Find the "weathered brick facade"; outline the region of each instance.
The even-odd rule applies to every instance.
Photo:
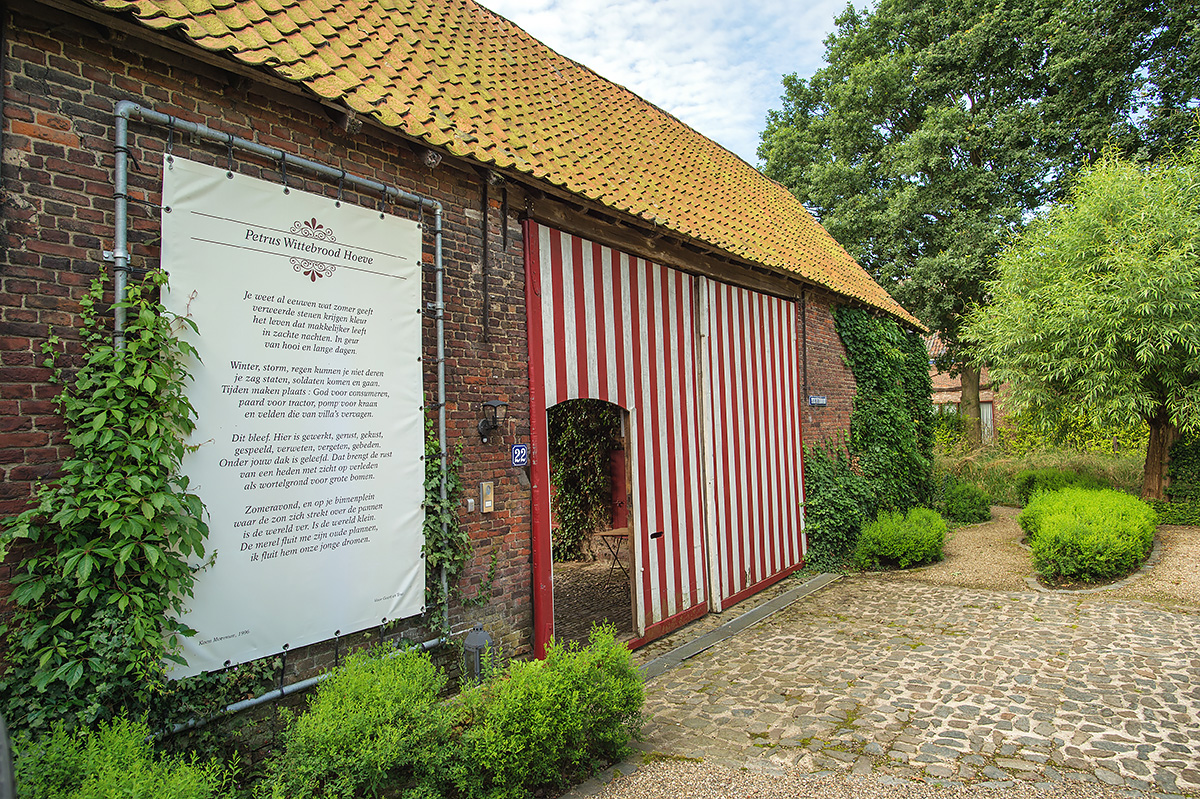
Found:
[[[35,479],[53,477],[67,452],[40,346],[51,332],[76,342],[78,300],[105,265],[103,251],[113,247],[113,108],[124,98],[435,199],[445,206],[443,253],[445,266],[447,422],[450,445],[462,444],[462,480],[468,496],[481,480],[495,481],[496,512],[465,514],[463,520],[475,544],[475,556],[460,584],[466,598],[477,595],[497,555],[490,601],[478,608],[452,608],[455,630],[481,620],[509,655],[529,653],[531,620],[529,489],[525,474],[509,465],[508,444],[528,438],[528,392],[521,229],[515,214],[521,202],[508,202],[507,236],[501,218],[503,187],[488,187],[489,335],[483,329],[481,220],[487,176],[465,163],[448,160],[430,169],[417,149],[378,128],[364,127],[351,134],[338,116],[299,96],[240,80],[237,76],[130,36],[105,39],[91,23],[39,7],[35,12],[15,8],[8,33],[3,219],[6,254],[0,293],[0,512],[7,516],[26,508]],[[136,167],[130,174],[130,243],[134,270],[157,266],[162,158],[169,130],[132,121],[130,138]],[[343,656],[348,642],[330,642],[289,653],[288,676],[304,676],[332,664],[338,649]],[[496,398],[509,402],[508,423],[484,445],[476,432],[480,402]],[[173,136],[174,154],[225,167],[226,151]],[[425,323],[426,401],[436,405],[434,320]],[[277,181],[277,165],[236,154],[237,172]],[[288,173],[291,186],[336,197],[337,186],[305,174]],[[380,198],[346,193],[345,200],[374,207]],[[400,627],[389,634],[420,638],[426,631]],[[432,268],[426,268],[425,300],[433,302]],[[432,266],[433,239],[425,236],[425,261]],[[388,208],[414,219],[416,211]]]
[[[806,291],[801,311],[803,328],[806,337],[804,358],[807,364],[805,397],[825,396],[827,406],[806,405],[803,417],[803,433],[805,445],[836,444],[848,435],[856,382],[848,365],[846,350],[835,328],[833,309],[838,304],[836,297],[824,292]]]
[[[103,252],[113,247],[114,106],[123,99],[439,200],[446,209],[444,228],[447,415],[450,446],[462,445],[463,498],[473,496],[481,481],[495,482],[496,510],[488,515],[462,507],[462,520],[476,547],[460,587],[468,599],[481,592],[494,559],[495,571],[488,601],[477,607],[452,605],[452,624],[456,631],[481,621],[508,655],[523,656],[532,651],[531,492],[527,473],[509,464],[509,444],[530,441],[528,352],[526,346],[523,251],[519,216],[536,203],[557,203],[562,195],[513,182],[495,184],[479,165],[451,158],[427,167],[423,146],[318,102],[275,78],[251,79],[166,36],[118,24],[111,28],[43,5],[12,4],[6,51],[3,160],[3,232],[5,251],[0,297],[0,511],[6,517],[27,507],[35,480],[52,477],[67,454],[40,348],[50,332],[64,337],[75,351],[78,302],[92,280],[107,268]],[[831,313],[842,297],[811,287],[804,292],[802,326],[805,331],[806,395],[826,396],[828,405],[803,409],[804,443],[834,442],[847,432],[855,385]],[[225,148],[196,142],[161,127],[131,121],[130,240],[134,270],[157,266],[162,155],[170,138],[175,155],[226,167]],[[287,680],[307,676],[329,666],[362,636],[289,652]],[[491,398],[509,403],[506,425],[484,445],[476,432],[481,402]],[[278,181],[278,165],[238,153],[235,168],[239,173]],[[433,318],[425,325],[426,398],[435,403]],[[337,185],[289,171],[291,186],[336,197]],[[428,633],[411,623],[389,632],[417,639]],[[346,192],[344,201],[375,207],[379,198]],[[602,239],[629,248],[627,228]],[[425,299],[432,303],[432,269],[426,269]],[[433,264],[432,236],[425,236],[426,266]],[[415,218],[416,212],[396,208],[395,213]],[[485,207],[487,240],[482,239]]]

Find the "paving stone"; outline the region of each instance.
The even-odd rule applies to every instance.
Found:
[[[1075,782],[1099,783],[1157,799],[1200,792],[1200,660],[1200,614],[1162,610],[1148,605],[1050,593],[1011,593],[856,577],[835,583],[648,682],[646,712],[655,722],[646,726],[654,751],[672,754],[700,751],[704,757],[742,764],[760,762],[812,771],[880,773],[903,779],[1010,786],[1019,781],[1041,786]]]

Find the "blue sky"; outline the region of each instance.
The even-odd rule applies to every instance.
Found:
[[[666,110],[751,163],[758,164],[755,152],[768,109],[780,107],[781,76],[792,71],[806,78],[822,65],[823,40],[834,27],[834,17],[847,6],[844,0],[556,0],[480,0],[483,5],[509,19],[563,55],[572,58]]]

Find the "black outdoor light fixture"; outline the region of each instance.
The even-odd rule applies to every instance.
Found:
[[[497,400],[491,400],[483,403],[483,418],[479,420],[477,428],[483,442],[487,444],[490,431],[498,429],[506,414],[507,403]]]

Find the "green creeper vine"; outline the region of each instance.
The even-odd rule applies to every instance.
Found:
[[[873,521],[878,510],[902,510],[929,503],[933,497],[932,456],[935,431],[927,353],[918,334],[903,330],[894,320],[878,318],[862,310],[844,307],[835,310],[835,322],[857,384],[849,438],[830,448],[805,448],[806,516],[809,543],[808,564],[825,570],[842,569],[855,545],[863,525]]]
[[[81,303],[83,362],[72,378],[66,373],[56,337],[43,346],[54,380],[65,387],[56,400],[73,451],[56,482],[38,487],[35,507],[4,523],[6,543],[23,541],[25,554],[12,577],[14,616],[6,628],[9,666],[0,679],[0,702],[10,726],[36,730],[60,719],[69,726],[91,723],[120,713],[141,714],[165,688],[164,661],[183,662],[178,652],[181,637],[194,633],[177,620],[186,597],[191,595],[196,571],[188,559],[203,557],[207,532],[201,500],[190,492],[180,467],[196,414],[183,390],[189,375],[182,363],[196,352],[172,333],[175,325],[195,326],[190,320],[166,313],[157,299],[166,275],[152,272],[143,285],[132,285],[124,302],[128,319],[124,349],[114,348],[98,308],[103,300],[104,283],[95,281]]]
[[[487,576],[474,597],[464,597],[457,582],[474,552],[471,539],[460,523],[458,508],[462,487],[460,472],[462,464],[462,443],[448,456],[446,468],[446,498],[441,497],[442,470],[437,432],[432,420],[427,419],[425,442],[425,514],[423,552],[426,563],[426,617],[431,630],[446,637],[450,632],[442,610],[446,602],[453,597],[466,606],[484,606],[490,599],[492,585],[498,568],[499,548],[493,550]],[[446,572],[446,590],[443,591],[441,574],[444,565]]]
[[[856,380],[856,394],[851,420],[849,448],[863,474],[877,494],[879,509],[902,510],[929,503],[932,497],[932,475],[934,428],[928,355],[920,336],[915,332],[902,329],[896,321],[874,316],[860,308],[840,307],[835,312],[836,327],[846,349],[850,366]]]
[[[552,538],[553,558],[558,561],[577,560],[583,558],[583,542],[595,531],[611,524],[611,496],[610,453],[620,447],[621,412],[616,406],[600,400],[580,399],[560,404],[550,409],[548,416],[548,426],[552,484],[554,488],[553,513],[557,525]]]

